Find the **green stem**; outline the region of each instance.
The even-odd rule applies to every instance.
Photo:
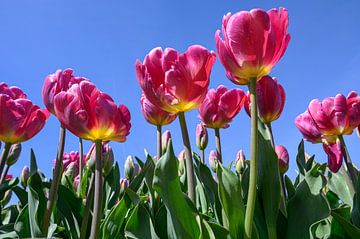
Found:
[[[93,218],[91,227],[91,231],[90,238],[92,239],[96,239],[100,237],[98,237],[100,226],[100,222],[102,214],[102,193],[103,189],[102,174],[102,163],[101,159],[102,149],[102,142],[101,140],[97,140],[95,141],[96,149],[96,154],[95,175],[95,186],[94,203]]]
[[[182,135],[184,147],[185,149],[186,163],[187,183],[188,191],[188,195],[192,202],[195,203],[195,184],[194,167],[192,158],[192,154],[189,136],[188,133],[186,122],[184,112],[179,112],[178,115],[181,128]]]
[[[2,175],[1,174],[0,184],[4,182],[3,181],[5,180],[7,174],[10,167],[10,166],[6,164],[5,167],[5,169]]]
[[[51,183],[51,187],[50,188],[48,201],[46,210],[44,214],[44,218],[42,227],[44,235],[46,236],[48,232],[48,228],[50,224],[50,220],[55,201],[57,195],[57,191],[58,187],[61,177],[63,165],[63,156],[65,141],[66,129],[62,126],[60,126],[60,128],[59,141],[57,154],[55,167],[53,175],[53,179]]]
[[[215,133],[215,137],[216,147],[218,160],[219,160],[221,164],[222,162],[222,156],[221,143],[220,132],[219,128],[216,128],[214,129]]]
[[[4,149],[3,149],[0,161],[0,174],[1,176],[3,171],[8,155],[12,144],[10,143],[5,143]]]
[[[83,160],[83,154],[84,156],[83,149],[83,143],[82,138],[79,138],[79,151],[80,149],[79,155],[80,153],[79,162],[79,184],[77,190],[78,194],[80,194],[81,190],[81,183],[83,175],[83,167],[84,169]]]
[[[162,155],[162,127],[161,125],[157,125],[157,155],[159,160]]]
[[[357,178],[357,173],[355,168],[354,167],[348,151],[343,137],[344,136],[340,135],[338,137],[340,141],[342,148],[341,146],[344,155],[344,159],[347,167],[347,171],[350,178],[352,182],[354,190],[355,188],[356,190]]]
[[[86,238],[88,223],[90,212],[90,207],[92,203],[93,199],[94,191],[94,174],[92,174],[91,177],[89,185],[88,193],[86,198],[86,202],[84,210],[83,218],[81,226],[80,237],[80,239],[84,239]]]
[[[250,173],[248,194],[246,211],[245,216],[245,230],[244,239],[251,239],[254,214],[256,199],[256,191],[257,169],[257,156],[258,134],[258,130],[257,123],[258,125],[257,108],[256,90],[256,86],[257,78],[251,78],[249,88],[250,93],[251,111],[251,135],[250,166]]]
[[[205,149],[202,149],[201,152],[201,161],[204,165],[205,163]]]
[[[266,125],[270,133],[272,147],[275,149],[275,144],[273,135],[271,122],[267,123],[266,124]]]

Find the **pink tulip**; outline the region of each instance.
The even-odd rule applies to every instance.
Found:
[[[6,174],[5,179],[5,180],[12,179],[13,179],[13,175],[11,174]]]
[[[79,160],[80,156],[79,152],[75,151],[71,151],[70,153],[64,152],[63,155],[63,172],[65,172],[68,168],[71,163],[74,163],[78,171],[79,169]],[[86,163],[86,157],[84,154],[83,159],[83,165],[87,164]],[[54,166],[56,160],[54,160]]]
[[[250,11],[243,11],[233,14],[229,13],[223,17],[222,28],[223,39],[220,38],[220,29],[215,33],[216,47],[221,62],[225,67],[228,78],[237,84],[245,85],[249,84],[249,79],[252,78],[260,79],[261,77],[269,74],[275,65],[283,55],[287,47],[291,37],[288,33],[288,11],[284,8],[272,9],[267,12],[260,9],[254,9]]]
[[[208,144],[208,134],[207,130],[204,125],[203,123],[199,123],[196,128],[196,143],[197,147],[201,150],[205,150]]]
[[[168,125],[169,124],[175,120],[177,116],[176,114],[169,113],[161,109],[153,104],[148,100],[144,94],[142,94],[141,99],[141,106],[143,115],[146,121],[150,123],[151,124],[158,126]]]
[[[287,150],[284,146],[280,145],[276,145],[278,146],[275,146],[275,151],[278,157],[279,166],[279,170],[281,174],[283,174],[287,172],[289,165],[289,155]]]
[[[245,94],[241,89],[236,89],[228,90],[225,86],[221,85],[215,90],[213,89],[209,90],[204,100],[200,106],[199,111],[199,117],[206,127],[211,128],[227,128],[232,120],[239,112],[244,102],[245,98]]]
[[[136,62],[136,72],[139,83],[145,95],[151,103],[168,112],[173,113],[185,112],[198,107],[204,98],[208,89],[210,73],[216,58],[215,52],[210,52],[204,47],[197,45],[193,45],[188,48],[186,52],[182,54],[171,48],[166,48],[164,51],[160,48],[155,48],[147,55],[142,64],[138,59]]]
[[[321,103],[318,99],[312,100],[308,108],[308,111],[313,119],[316,125],[320,132],[324,135],[338,135],[351,134],[356,127],[360,124],[360,97],[354,92],[350,92],[346,99],[345,95],[339,94],[334,97],[325,98]]]
[[[335,140],[337,141],[324,142],[323,145],[324,150],[328,156],[328,166],[331,171],[335,173],[338,172],[338,171],[341,167],[343,159],[343,155],[341,147],[341,144],[339,140]]]
[[[282,112],[284,107],[285,101],[285,92],[282,86],[277,82],[276,78],[272,78],[269,76],[263,76],[257,83],[257,96],[258,112],[262,122],[266,123],[270,123],[278,119]],[[250,93],[247,91],[245,100],[244,107],[250,117]]]
[[[21,90],[17,87],[9,87],[4,83],[0,83],[0,117],[1,115],[0,124],[0,140],[10,144],[19,143],[25,141],[31,138],[39,132],[43,127],[46,121],[49,116],[49,112],[45,109],[41,109],[36,105],[31,102]]]
[[[54,99],[55,95],[63,91],[67,91],[73,84],[77,84],[81,82],[82,81],[88,81],[86,78],[82,77],[75,77],[73,74],[73,70],[71,69],[67,69],[63,70],[58,70],[53,74],[48,75],[45,79],[44,82],[42,91],[42,95],[43,101],[47,109],[53,114],[55,114],[54,105]]]
[[[95,140],[124,142],[129,132],[131,126],[130,121],[130,113],[125,105],[117,106],[111,97],[97,89],[95,85],[87,81],[82,81],[78,84],[73,84],[67,92],[63,91],[54,96],[54,105],[55,113],[61,124],[78,137],[89,140],[95,141]]]
[[[322,141],[322,135],[308,111],[305,111],[305,112],[296,117],[295,122],[297,128],[299,129],[303,136],[305,140],[309,141],[313,143],[321,143]]]

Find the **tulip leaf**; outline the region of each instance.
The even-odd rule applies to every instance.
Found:
[[[105,210],[107,209],[111,209],[116,203],[119,197],[120,191],[120,183],[119,185],[120,179],[120,172],[118,163],[116,161],[116,163],[112,168],[108,174],[105,179],[105,184],[104,191],[105,191],[104,195],[105,201],[104,199]]]
[[[278,158],[276,153],[273,148],[271,141],[271,135],[267,128],[264,127],[262,123],[259,123],[258,144],[258,179],[257,183],[259,190],[259,194],[264,212],[265,219],[269,236],[276,237],[276,226],[280,203],[281,195],[281,189],[279,167]]]
[[[11,238],[17,238],[18,236],[16,232],[14,230],[14,224],[12,223],[8,223],[10,224],[7,224],[0,226],[0,239]]]
[[[157,239],[160,238],[156,235],[151,218],[148,212],[144,206],[140,203],[136,205],[136,206],[132,212],[128,220],[127,221],[125,228],[125,236],[128,238],[141,239],[145,239],[149,238],[153,239]]]
[[[16,220],[19,214],[19,212],[16,205],[12,205],[8,207],[3,209],[1,212],[2,225],[3,224],[10,224],[15,223]]]
[[[15,193],[19,200],[22,207],[26,205],[28,202],[27,191],[24,189],[18,186],[16,186],[12,188],[12,191]]]
[[[230,232],[231,238],[243,238],[244,228],[244,216],[245,212],[242,195],[242,190],[239,178],[230,170],[226,168],[219,164],[217,171],[217,175],[219,182],[218,187],[219,197],[224,211],[229,223],[228,228]]]
[[[304,175],[305,175],[306,171],[306,166],[305,155],[304,144],[304,140],[302,139],[298,146],[298,153],[296,157],[296,161],[299,169],[299,172]]]
[[[339,224],[342,228],[342,230],[338,230],[341,232],[339,233],[338,231],[334,230],[334,227],[331,228],[331,236],[334,236],[334,238],[338,238],[337,235],[342,235],[347,234],[347,238],[356,239],[360,238],[360,229],[354,225],[350,223],[350,207],[346,206],[346,207],[339,208],[334,210],[332,210],[331,215],[332,216],[334,221]],[[339,226],[336,227],[339,228]]]
[[[86,166],[84,170],[83,169],[83,174],[81,180],[80,178],[80,183],[79,188],[80,186],[80,191],[79,195],[82,199],[83,198],[85,197],[87,193],[88,187],[89,182],[92,175],[92,171]]]
[[[330,208],[328,203],[325,197],[321,191],[323,186],[324,180],[323,175],[317,173],[319,168],[314,166],[314,168],[306,174],[306,180],[301,181],[296,189],[295,195],[289,199],[288,204],[287,210],[288,214],[288,223],[286,235],[286,239],[306,239],[311,238],[310,228],[314,224],[329,217],[330,213]]]
[[[333,173],[329,172],[328,175],[328,184],[329,190],[330,190],[336,194],[342,202],[352,207],[353,203],[353,194],[352,196],[349,188],[344,179],[342,170],[341,170],[337,173]]]
[[[285,185],[287,193],[288,198],[290,198],[295,195],[296,190],[290,178],[286,175],[285,176],[284,181],[285,179]]]
[[[155,230],[158,236],[161,238],[167,239],[168,238],[167,231],[167,212],[166,208],[164,204],[162,204],[157,212],[155,216]]]
[[[177,235],[177,238],[199,238],[200,234],[200,230],[195,217],[196,213],[191,206],[189,206],[186,196],[182,193],[178,173],[177,159],[174,153],[171,140],[169,140],[166,153],[158,160],[155,167],[155,171],[153,183],[154,188],[162,198],[168,212],[168,228],[174,227],[173,234]]]
[[[28,205],[25,205],[23,209],[21,210],[19,215],[14,225],[14,229],[19,237],[20,238],[31,238],[31,230],[30,226]]]
[[[19,179],[17,178],[12,178],[7,180],[6,180],[2,183],[0,185],[0,198],[3,199],[6,192],[6,191],[10,190],[16,186],[19,182]]]

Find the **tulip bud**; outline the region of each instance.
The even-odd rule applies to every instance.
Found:
[[[210,167],[215,174],[218,166],[218,162],[219,164],[218,159],[217,152],[215,150],[211,150],[209,157],[209,163]]]
[[[279,163],[279,170],[281,174],[283,174],[287,172],[289,165],[289,157],[287,149],[283,146],[281,145],[279,145],[275,147],[275,151],[278,157]]]
[[[4,197],[2,201],[2,206],[4,206],[9,203],[12,196],[12,192],[11,190],[7,190],[5,193]]]
[[[129,180],[130,180],[134,177],[135,167],[134,161],[132,157],[132,156],[129,155],[126,160],[124,166],[124,171],[125,177]]]
[[[183,150],[179,153],[178,158],[178,163],[179,161],[178,169],[178,173],[180,177],[185,171],[185,150]]]
[[[236,171],[239,175],[242,174],[245,168],[245,156],[243,150],[241,150],[243,149],[239,150],[236,156],[235,165],[235,169]]]
[[[78,174],[78,170],[77,166],[75,162],[72,162],[68,165],[67,170],[66,170],[64,175],[65,175],[71,179],[73,180],[76,176]]]
[[[126,178],[121,178],[120,181],[120,195],[122,195],[127,187],[128,187],[129,183],[128,179]]]
[[[16,144],[11,145],[11,146],[6,162],[7,165],[10,166],[16,163],[19,158],[19,157],[21,153],[22,147],[20,143]]]
[[[169,130],[166,130],[162,135],[162,152],[164,155],[165,151],[166,153],[167,147],[169,140],[171,140],[171,134]]]
[[[25,188],[27,187],[27,183],[30,173],[28,166],[24,166],[24,168],[23,168],[21,173],[20,178],[21,185]]]
[[[102,147],[102,153],[101,158],[103,167],[103,171],[104,175],[107,175],[111,169],[114,163],[114,155],[111,146],[110,146],[107,144],[103,144]],[[86,163],[89,168],[93,171],[95,170],[96,154],[95,144],[93,144],[88,153],[86,159],[87,157],[87,161]]]
[[[205,150],[208,144],[208,134],[207,130],[203,124],[201,123],[199,123],[196,128],[196,143],[197,147],[201,150]]]
[[[75,190],[76,188],[76,191],[80,183],[80,175],[78,174],[75,178],[73,184]]]

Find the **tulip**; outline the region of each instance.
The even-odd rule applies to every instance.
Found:
[[[71,69],[66,69],[64,70],[58,70],[53,74],[47,75],[44,81],[44,82],[42,90],[42,95],[43,101],[48,111],[55,115],[54,104],[54,97],[60,92],[69,90],[72,85],[74,84],[78,84],[82,81],[87,81],[89,80],[83,77],[75,77],[73,74],[73,70]]]
[[[23,168],[21,173],[20,178],[21,185],[25,188],[27,187],[27,182],[30,175],[30,172],[28,166],[24,166],[24,168]]]
[[[120,181],[120,195],[121,195],[126,191],[124,190],[128,187],[129,183],[128,179],[126,178],[121,178]]]
[[[178,175],[180,176],[184,174],[186,168],[185,165],[185,150],[183,150],[179,153],[178,158],[178,163],[179,161],[178,170]]]
[[[227,77],[236,84],[244,85],[248,85],[251,97],[251,102],[253,106],[251,112],[252,117],[251,124],[251,154],[249,188],[245,218],[244,235],[245,239],[251,238],[254,212],[255,208],[256,194],[257,162],[257,112],[256,81],[262,77],[269,74],[274,66],[280,59],[284,53],[290,40],[290,36],[287,32],[288,26],[288,15],[286,9],[280,8],[279,10],[273,9],[267,12],[260,9],[254,9],[250,11],[242,11],[232,15],[230,13],[223,17],[222,32],[224,39],[220,38],[220,30],[216,31],[215,38],[217,51],[221,62],[225,68]],[[276,237],[276,231],[273,229],[274,234],[269,237]]]
[[[289,155],[287,150],[284,146],[280,145],[276,145],[278,146],[275,146],[275,151],[277,155],[278,159],[279,167],[280,174],[285,174],[287,172],[289,165]]]
[[[141,107],[143,115],[147,122],[154,125],[158,126],[162,126],[167,125],[174,121],[176,119],[177,115],[175,114],[169,113],[156,106],[149,101],[144,94],[142,94],[141,99]]]
[[[139,83],[145,95],[151,103],[168,112],[178,114],[181,128],[184,146],[186,150],[188,195],[192,202],[195,202],[195,179],[190,140],[188,134],[184,112],[197,108],[203,100],[208,89],[210,73],[216,58],[215,52],[210,52],[204,47],[198,45],[194,45],[189,47],[185,53],[181,54],[175,50],[167,47],[164,51],[160,48],[153,49],[145,58],[144,62],[136,61],[136,72]]]
[[[103,173],[105,177],[110,171],[111,170],[114,163],[114,156],[112,148],[110,145],[103,143],[102,146],[102,154],[101,158],[103,167]],[[86,163],[88,167],[92,170],[95,170],[96,158],[96,146],[97,145],[93,144],[90,149],[86,157]]]
[[[315,123],[320,132],[324,135],[337,135],[352,134],[353,130],[360,124],[360,97],[354,92],[350,92],[346,98],[343,94],[339,94],[334,97],[329,97],[325,99],[321,102],[317,99],[311,101],[308,108],[308,111]]]
[[[235,161],[235,169],[239,176],[240,175],[243,173],[243,172],[245,168],[245,155],[243,150],[239,150],[237,153]]]
[[[11,145],[11,146],[6,162],[7,165],[10,166],[16,163],[17,162],[19,158],[21,153],[22,147],[20,143],[16,144]]]
[[[80,184],[81,178],[79,173],[74,179],[73,184],[74,189],[77,190],[78,190]]]
[[[171,139],[171,132],[168,130],[166,130],[162,135],[161,139],[162,143],[162,154],[164,154],[166,152],[168,143]]]
[[[282,86],[277,82],[276,78],[272,78],[269,76],[263,76],[257,83],[257,105],[258,103],[259,116],[262,122],[266,124],[269,124],[279,118],[283,110],[285,102],[285,92]],[[244,107],[248,115],[250,116],[250,94],[251,93],[247,92],[245,99]]]
[[[209,90],[206,96],[199,109],[199,117],[200,119],[206,127],[216,129],[229,127],[229,124],[232,120],[238,113],[243,105],[245,99],[245,95],[243,91],[239,89],[228,90],[225,86],[221,85],[216,89]]]
[[[210,167],[215,174],[219,163],[218,158],[217,152],[215,150],[211,150],[209,156],[209,163]]]
[[[54,98],[54,106],[56,115],[59,120],[67,129],[80,138],[94,141],[98,140],[107,141],[113,140],[119,142],[124,142],[129,132],[131,126],[130,121],[130,113],[125,105],[120,105],[118,108],[111,97],[97,89],[95,85],[87,81],[82,81],[78,84],[72,85],[68,91],[58,93]]]
[[[322,142],[322,135],[308,111],[305,111],[305,112],[296,117],[295,122],[296,126],[302,134],[305,140],[306,140],[313,143],[318,143]]]
[[[63,158],[63,172],[65,172],[68,168],[71,163],[74,163],[74,165],[76,168],[76,176],[79,172],[80,156],[79,152],[75,151],[71,151],[70,153],[64,152],[63,155],[62,160]],[[87,163],[86,162],[86,157],[83,156],[83,164]],[[55,165],[55,161],[54,159],[54,163]]]
[[[275,65],[283,55],[290,40],[290,36],[288,33],[288,14],[286,8],[272,9],[267,12],[261,9],[254,9],[250,11],[243,11],[233,14],[229,13],[223,17],[222,28],[223,40],[220,36],[220,30],[216,31],[215,38],[217,51],[221,62],[225,68],[228,78],[237,84],[248,85],[250,78],[260,79],[261,77],[269,74]]]
[[[133,159],[132,156],[129,155],[126,160],[124,166],[124,173],[126,178],[130,181],[134,176],[135,168],[135,164]]]
[[[207,146],[208,142],[208,133],[203,123],[199,123],[196,128],[196,143],[197,147],[201,150],[201,162],[204,163],[205,163],[205,150]]]
[[[327,142],[329,141],[325,141],[323,144],[323,148],[326,153],[328,156],[328,166],[331,171],[335,173],[338,172],[338,171],[341,167],[343,159],[343,155],[340,141],[337,139],[338,140]]]

